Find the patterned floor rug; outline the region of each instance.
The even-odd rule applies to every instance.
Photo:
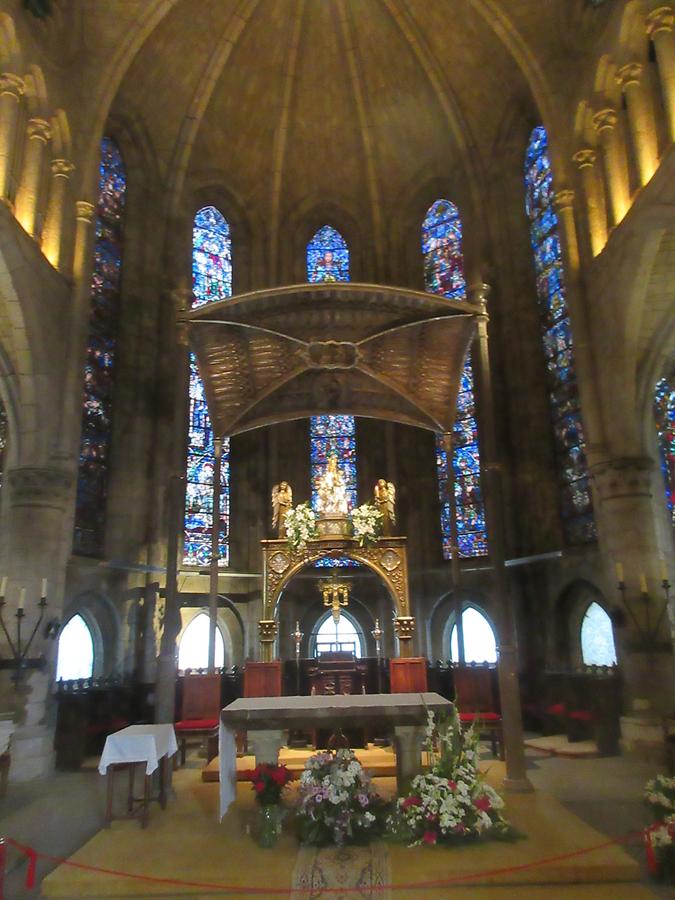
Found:
[[[388,849],[385,844],[377,842],[365,847],[332,847],[324,848],[300,847],[293,875],[293,890],[290,900],[391,900],[390,890],[382,890],[382,886],[391,883],[390,861]]]

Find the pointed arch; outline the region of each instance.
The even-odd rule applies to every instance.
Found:
[[[462,607],[462,625],[464,649],[464,658],[460,661],[458,647],[458,634],[456,617],[451,617],[449,623],[448,650],[450,659],[461,664],[468,663],[497,663],[497,646],[494,628],[485,613],[476,605],[466,602]]]
[[[660,379],[655,385],[654,396],[654,415],[659,453],[659,460],[664,479],[665,497],[671,523],[675,528],[675,376],[671,375]]]
[[[183,543],[183,565],[205,567],[211,563],[211,535],[213,516],[214,435],[204,390],[195,355],[190,353],[188,446]],[[232,295],[232,241],[228,222],[215,206],[206,206],[196,212],[193,222],[192,245],[192,308],[228,298]],[[223,440],[221,463],[220,525],[219,534],[219,566],[229,565],[229,520],[230,498],[229,438]]]
[[[92,677],[94,672],[94,643],[92,631],[82,615],[78,613],[71,617],[62,629],[58,639],[56,680],[84,679]]]
[[[596,601],[592,601],[588,606],[582,620],[579,637],[581,648],[582,662],[586,665],[613,666],[617,664],[617,658],[611,619],[605,609]]]
[[[335,622],[331,612],[323,613],[319,618],[313,631],[310,651],[313,656],[317,656],[322,652],[354,652],[355,658],[361,658],[364,654],[365,643],[364,636],[355,618],[342,610],[339,620]]]
[[[208,665],[209,631],[210,626],[209,617],[205,612],[199,612],[189,623],[185,628],[180,638],[178,649],[178,669],[182,671],[189,669],[205,669]],[[219,623],[216,628],[215,647],[215,668],[222,668],[225,664],[225,643]]]
[[[565,295],[565,281],[557,218],[553,204],[554,189],[546,129],[538,125],[532,131],[525,155],[525,209],[530,226],[543,345],[548,375],[548,391],[558,469],[561,514],[565,539],[570,544],[584,544],[595,540],[596,534],[585,448],[585,441],[577,383],[571,326]]]
[[[350,271],[349,248],[343,237],[333,226],[327,224],[319,228],[307,245],[306,255],[307,265],[307,279],[309,283],[332,282],[348,282],[350,278]]]
[[[470,352],[466,358],[460,384],[453,438],[452,476],[454,485],[457,538],[460,557],[465,558],[486,555],[488,550],[485,514],[481,491],[480,454],[475,406],[473,366]],[[466,283],[464,273],[462,245],[462,223],[457,205],[446,199],[437,199],[428,209],[422,224],[421,245],[424,267],[425,290],[458,301],[466,299]],[[441,509],[441,524],[443,555],[446,560],[452,558],[452,515],[447,498],[447,481],[451,477],[450,467],[441,437],[436,435],[436,458]]]

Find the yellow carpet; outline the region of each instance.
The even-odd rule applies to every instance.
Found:
[[[290,897],[300,850],[288,822],[276,848],[269,850],[258,849],[250,833],[256,810],[250,785],[239,783],[237,799],[221,824],[217,822],[218,786],[202,782],[199,769],[182,769],[174,774],[175,795],[164,812],[154,805],[149,826],[144,832],[136,821],[115,821],[110,830],[101,831],[71,858],[73,862],[125,872],[200,883],[181,886],[85,871],[62,865],[43,880],[42,896],[63,898],[146,897],[150,896],[208,898],[222,896]],[[494,842],[457,848],[411,848],[386,844],[380,862],[396,887],[389,894],[395,900],[406,898],[516,898],[614,898],[618,900],[654,896],[639,885],[640,867],[621,848],[613,846],[582,856],[509,873],[488,874],[494,870],[514,867],[601,844],[607,839],[576,818],[549,795],[540,793],[507,796],[507,818],[528,837],[514,844]],[[414,886],[476,873],[488,873],[471,882],[419,889]],[[490,762],[488,779],[497,785],[503,776],[503,764]],[[308,900],[339,900],[340,893],[319,891],[305,894]],[[392,778],[376,779],[377,788],[386,795],[396,788]],[[343,894],[350,898],[383,898],[387,896],[377,891]],[[246,894],[241,888],[259,888],[260,894]],[[228,893],[218,889],[227,884],[234,888]]]

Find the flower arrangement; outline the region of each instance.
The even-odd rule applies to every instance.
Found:
[[[350,517],[354,537],[357,538],[360,547],[362,547],[376,542],[381,535],[383,527],[383,514],[374,504],[364,504],[352,510]]]
[[[371,783],[370,779],[351,750],[339,749],[334,754],[327,751],[318,753],[308,759],[300,779],[298,816],[301,843],[319,846],[329,844],[364,843],[378,833],[376,810],[381,802]]]
[[[252,781],[252,788],[256,793],[256,799],[261,806],[279,804],[282,790],[293,777],[287,766],[264,763],[260,763],[253,769],[243,773],[246,779]]]
[[[644,796],[647,803],[652,809],[657,820],[645,830],[644,837],[648,868],[652,874],[669,882],[675,880],[675,778],[664,775],[658,775],[646,783]]]
[[[478,736],[472,727],[466,731],[462,731],[458,712],[454,708],[452,714],[437,725],[433,713],[429,711],[424,746],[429,754],[430,768],[428,772],[416,776],[412,781],[409,795],[399,799],[396,809],[388,822],[388,830],[400,839],[404,839],[413,845],[445,843],[482,837],[512,838],[517,834],[502,816],[503,800],[478,771]]]
[[[308,503],[304,502],[286,512],[284,520],[284,524],[289,545],[294,549],[304,549],[309,541],[317,536],[316,514]]]

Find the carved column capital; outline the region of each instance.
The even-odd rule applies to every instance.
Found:
[[[656,34],[662,32],[672,32],[675,22],[675,14],[672,7],[664,6],[655,9],[648,14],[645,21],[647,32],[651,38]]]
[[[590,467],[590,473],[601,500],[635,496],[651,496],[651,481],[654,464],[650,457],[622,457],[614,459],[602,461]]]
[[[56,177],[63,177],[68,178],[74,169],[75,168],[74,164],[67,160],[63,159],[53,159],[51,162],[51,172]]]
[[[8,470],[8,481],[10,493],[10,503],[11,507],[24,506],[43,506],[61,508],[69,501],[72,487],[74,482],[74,474],[64,469],[52,467],[38,467],[28,466]]]
[[[589,167],[593,167],[595,164],[597,159],[597,155],[595,150],[591,148],[584,148],[575,153],[572,158],[580,170]]]
[[[76,201],[75,205],[76,209],[76,219],[81,222],[88,225],[92,224],[94,220],[96,211],[96,206],[88,201]]]
[[[553,200],[554,204],[554,208],[558,211],[561,211],[573,208],[574,202],[574,191],[570,189],[564,189],[555,193]]]
[[[0,95],[5,94],[9,94],[18,99],[22,96],[25,90],[25,84],[23,79],[19,76],[9,72],[0,74]]]
[[[51,138],[52,134],[51,128],[49,124],[46,120],[39,118],[31,118],[27,124],[27,135],[29,140],[37,140],[45,143]]]
[[[638,62],[630,62],[618,69],[615,79],[617,84],[623,89],[631,85],[639,85],[643,70],[643,65]]]
[[[618,118],[616,110],[610,108],[606,108],[597,112],[593,116],[593,123],[597,131],[601,134],[614,128]]]

